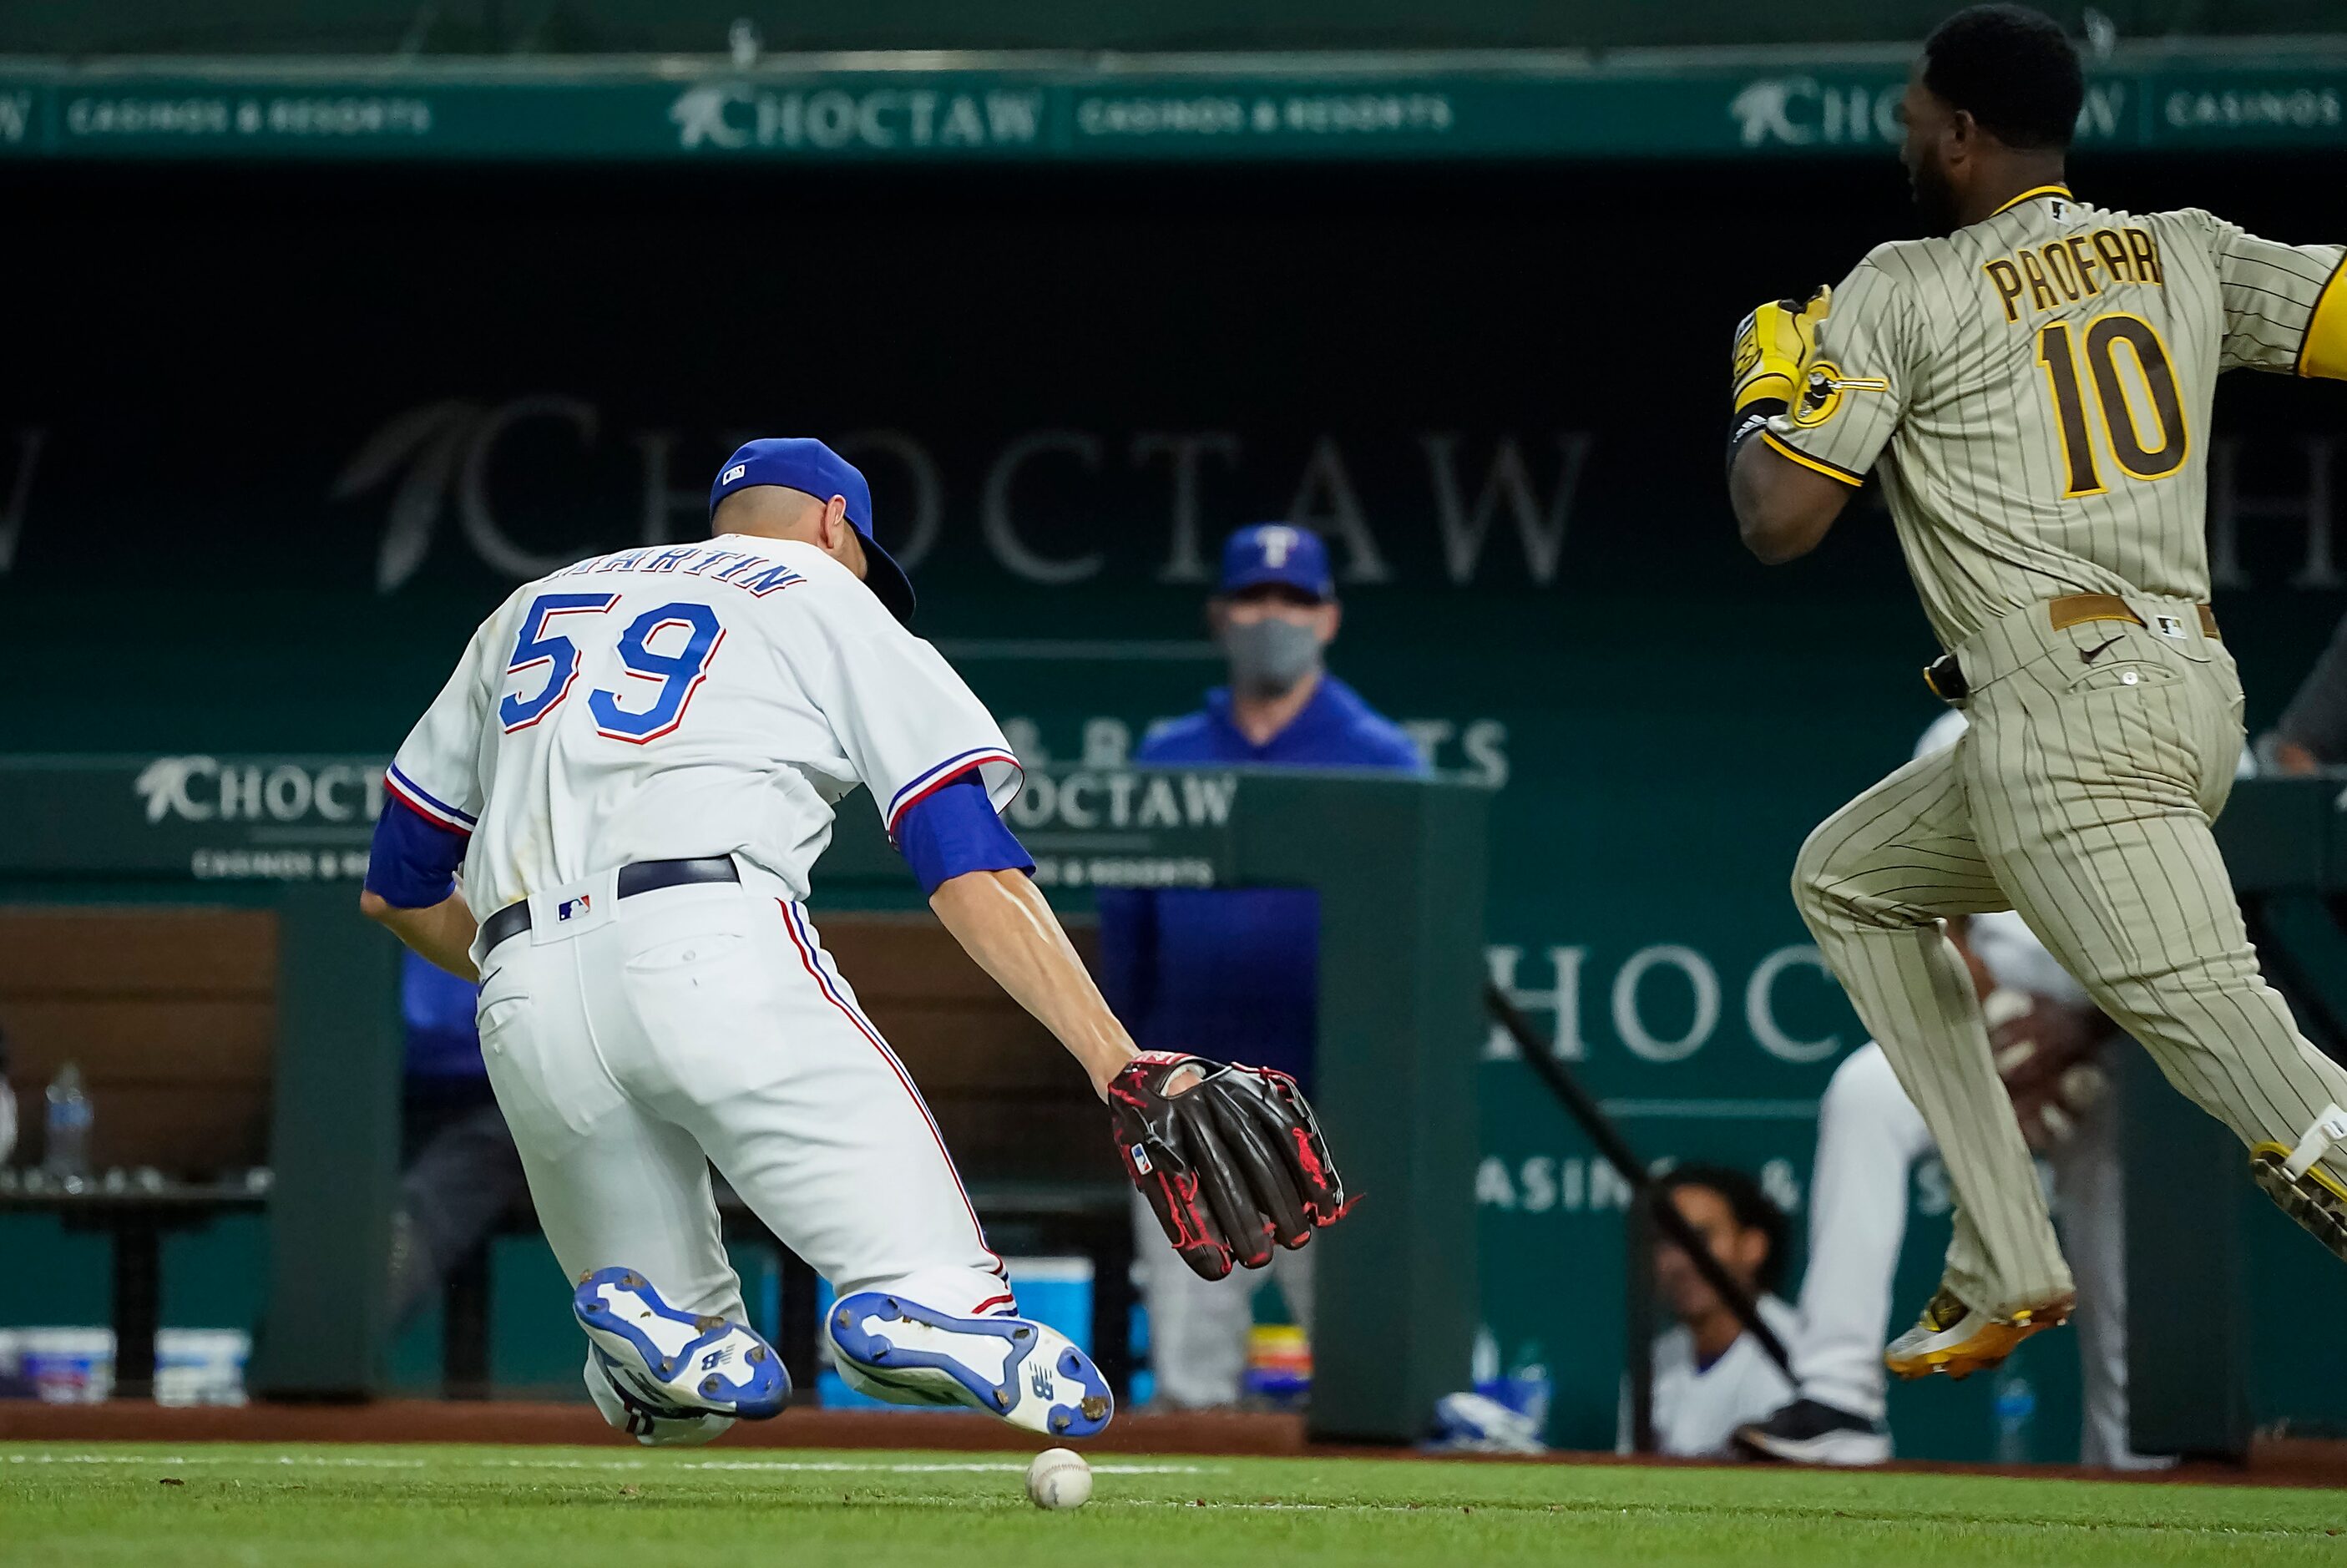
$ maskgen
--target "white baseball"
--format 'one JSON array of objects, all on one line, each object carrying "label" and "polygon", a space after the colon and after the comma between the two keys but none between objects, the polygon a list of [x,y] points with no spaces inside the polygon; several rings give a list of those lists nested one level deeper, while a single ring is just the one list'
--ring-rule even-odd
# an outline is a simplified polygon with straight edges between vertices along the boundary
[{"label": "white baseball", "polygon": [[1093,1481],[1090,1465],[1081,1455],[1063,1447],[1041,1451],[1030,1465],[1026,1478],[1027,1495],[1038,1507],[1049,1510],[1074,1509],[1085,1503],[1092,1495]]}]

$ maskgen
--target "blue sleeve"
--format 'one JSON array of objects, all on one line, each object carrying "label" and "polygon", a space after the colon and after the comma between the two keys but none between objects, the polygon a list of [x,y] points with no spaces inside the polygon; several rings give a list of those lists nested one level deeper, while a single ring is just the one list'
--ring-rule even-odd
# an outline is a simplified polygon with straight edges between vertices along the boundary
[{"label": "blue sleeve", "polygon": [[439,904],[454,892],[454,874],[466,853],[467,836],[425,817],[395,794],[385,800],[375,825],[364,886],[397,908],[425,908]]},{"label": "blue sleeve", "polygon": [[896,845],[928,894],[956,876],[978,870],[1016,870],[1032,873],[1034,863],[992,806],[978,771],[965,772],[902,810],[896,823]]}]

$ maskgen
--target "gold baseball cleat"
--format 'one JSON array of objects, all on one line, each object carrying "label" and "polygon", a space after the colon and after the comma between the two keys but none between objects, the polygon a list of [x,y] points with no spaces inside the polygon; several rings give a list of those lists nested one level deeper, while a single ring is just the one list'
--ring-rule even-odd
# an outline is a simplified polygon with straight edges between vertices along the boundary
[{"label": "gold baseball cleat", "polygon": [[1944,1284],[1926,1306],[1916,1325],[1893,1341],[1885,1353],[1885,1366],[1895,1376],[1911,1379],[1940,1373],[1959,1380],[1977,1370],[1992,1368],[2004,1361],[2023,1340],[2042,1330],[2060,1326],[2069,1316],[2075,1299],[2069,1296],[1999,1319],[1972,1307]]},{"label": "gold baseball cleat", "polygon": [[2347,1186],[2317,1163],[2336,1143],[2347,1141],[2347,1112],[2330,1104],[2294,1150],[2273,1141],[2253,1144],[2250,1153],[2252,1179],[2292,1218],[2338,1256],[2347,1262]]}]

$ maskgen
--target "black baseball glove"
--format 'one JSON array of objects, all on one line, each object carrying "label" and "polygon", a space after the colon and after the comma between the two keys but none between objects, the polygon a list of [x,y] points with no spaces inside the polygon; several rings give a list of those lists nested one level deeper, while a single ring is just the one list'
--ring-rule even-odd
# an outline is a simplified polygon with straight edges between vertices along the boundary
[{"label": "black baseball glove", "polygon": [[1221,1279],[1236,1265],[1255,1269],[1269,1262],[1273,1240],[1291,1249],[1303,1247],[1315,1230],[1335,1223],[1348,1204],[1312,1109],[1289,1076],[1271,1070],[1220,1063],[1188,1054],[1153,1051],[1134,1058],[1108,1086],[1113,1130],[1127,1173],[1150,1204],[1175,1250],[1202,1278]]}]

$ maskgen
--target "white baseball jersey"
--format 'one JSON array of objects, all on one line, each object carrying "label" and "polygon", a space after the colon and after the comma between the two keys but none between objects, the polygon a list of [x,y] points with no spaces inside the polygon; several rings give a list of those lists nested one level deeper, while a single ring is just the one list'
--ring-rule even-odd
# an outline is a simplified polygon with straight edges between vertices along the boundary
[{"label": "white baseball jersey", "polygon": [[461,876],[477,916],[628,862],[731,855],[776,876],[796,899],[805,897],[812,866],[829,842],[837,801],[866,784],[889,827],[928,790],[976,767],[998,812],[1017,793],[1020,769],[995,720],[935,649],[900,626],[849,569],[812,544],[725,534],[702,543],[630,549],[592,558],[520,588],[477,629],[458,668],[395,755],[388,786],[426,817],[471,835]]},{"label": "white baseball jersey", "polygon": [[[1697,1365],[1691,1332],[1679,1326],[1656,1336],[1653,1351],[1652,1415],[1657,1450],[1667,1455],[1696,1458],[1727,1453],[1731,1436],[1739,1425],[1764,1420],[1794,1398],[1794,1385],[1750,1333],[1742,1334],[1711,1365]],[[1760,1317],[1786,1345],[1795,1344],[1799,1324],[1792,1307],[1771,1294],[1755,1297]],[[1617,1442],[1619,1451],[1630,1451],[1627,1389],[1625,1385]]]}]

